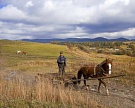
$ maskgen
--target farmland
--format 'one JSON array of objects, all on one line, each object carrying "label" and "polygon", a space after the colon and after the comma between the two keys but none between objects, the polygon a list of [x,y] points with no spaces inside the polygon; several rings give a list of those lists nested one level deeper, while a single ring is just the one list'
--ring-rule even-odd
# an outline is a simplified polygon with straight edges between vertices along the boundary
[{"label": "farmland", "polygon": [[[68,45],[66,44],[62,45],[47,43],[35,43],[19,41],[0,40],[0,73],[1,71],[0,80],[0,107],[27,108],[64,108],[62,107],[69,108],[77,108],[75,107],[84,108],[90,107],[97,108],[119,108],[121,107],[126,108],[130,107],[133,108],[135,104],[134,93],[135,95],[135,58],[132,56],[123,55],[119,55],[108,53],[96,53],[98,52],[88,50],[86,45],[84,51],[84,46],[80,48],[80,47],[73,45]],[[73,89],[66,89],[62,86],[58,86],[57,88],[54,88],[50,81],[47,79],[41,82],[36,83],[34,79],[38,72],[42,74],[51,73],[58,73],[58,70],[56,61],[60,51],[64,51],[64,55],[67,59],[67,63],[66,72],[71,74],[76,75],[79,68],[85,64],[92,64],[96,65],[103,61],[104,59],[108,58],[113,59],[113,66],[112,75],[125,74],[126,76],[121,78],[111,79],[107,79],[108,85],[111,92],[110,96],[105,96],[105,92],[98,94],[96,90],[98,83],[98,81],[88,81],[91,88],[89,91],[83,90],[77,91]],[[19,50],[27,52],[27,55],[16,54],[16,50]],[[121,45],[122,48],[128,48],[124,45]]]}]

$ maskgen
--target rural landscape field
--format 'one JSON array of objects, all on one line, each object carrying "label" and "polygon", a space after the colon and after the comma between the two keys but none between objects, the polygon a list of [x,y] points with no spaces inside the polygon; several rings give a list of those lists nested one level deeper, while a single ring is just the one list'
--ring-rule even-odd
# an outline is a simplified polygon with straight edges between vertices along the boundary
[{"label": "rural landscape field", "polygon": [[[0,108],[135,108],[135,56],[134,54],[135,42],[121,42],[120,44],[110,48],[108,47],[103,47],[103,44],[97,42],[97,46],[93,43],[59,43],[55,42],[49,43],[38,43],[21,41],[5,40],[0,40]],[[77,76],[77,73],[81,66],[88,64],[96,65],[100,63],[104,60],[108,58],[113,60],[112,65],[112,72],[111,76],[120,75],[126,75],[122,77],[104,79],[109,89],[110,95],[106,96],[105,90],[102,84],[101,89],[102,93],[98,93],[97,89],[98,87],[98,80],[88,80],[89,89],[83,88],[82,89],[83,83],[82,81],[80,85],[79,84],[77,90],[72,84],[66,88],[62,82],[58,82],[56,78],[58,72],[57,59],[60,51],[63,51],[65,56],[67,60],[66,72],[64,77],[68,80],[74,76]],[[23,51],[28,53],[26,54],[17,54],[17,50]],[[111,46],[113,45],[109,43],[115,43],[113,42],[108,43],[105,44]]]}]

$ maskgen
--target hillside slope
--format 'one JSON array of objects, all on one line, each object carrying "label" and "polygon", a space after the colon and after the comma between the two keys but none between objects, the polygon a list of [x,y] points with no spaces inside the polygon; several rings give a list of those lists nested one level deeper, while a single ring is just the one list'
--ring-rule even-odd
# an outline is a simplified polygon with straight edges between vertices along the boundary
[{"label": "hillside slope", "polygon": [[[92,64],[96,65],[96,64],[100,63],[107,58],[113,59],[112,74],[113,75],[125,74],[126,76],[121,78],[107,79],[105,80],[109,89],[110,93],[110,96],[105,96],[105,92],[103,86],[101,88],[102,92],[100,95],[97,91],[98,85],[98,80],[88,81],[89,89],[89,91],[86,91],[86,89],[81,87],[83,84],[81,81],[80,89],[76,92],[77,91],[73,89],[73,93],[76,93],[85,95],[91,100],[87,102],[90,103],[92,99],[93,100],[99,104],[97,105],[105,106],[107,106],[102,108],[113,108],[115,105],[115,108],[129,108],[129,107],[133,108],[134,106],[135,80],[135,72],[134,74],[135,68],[135,58],[123,55],[115,55],[107,54],[91,53],[93,52],[87,53],[85,52],[76,47],[74,47],[68,48],[67,46],[63,45],[47,44],[39,43],[35,43],[19,41],[10,41],[4,40],[0,41],[0,69],[1,75],[2,73],[4,77],[0,77],[0,82],[2,78],[3,79],[4,79],[3,83],[0,83],[2,87],[2,89],[1,89],[3,93],[0,98],[1,98],[5,92],[5,96],[6,94],[6,90],[9,94],[12,93],[20,93],[21,90],[27,94],[27,89],[31,90],[31,86],[26,88],[26,86],[25,85],[23,89],[17,89],[21,87],[22,87],[22,82],[30,82],[35,85],[36,85],[37,94],[40,94],[41,98],[43,96],[48,96],[43,94],[41,91],[46,91],[46,88],[41,88],[40,90],[40,82],[36,84],[34,79],[37,74],[38,73],[47,75],[48,73],[53,75],[58,73],[58,68],[56,60],[59,55],[59,51],[64,51],[64,55],[65,55],[67,59],[67,63],[66,72],[67,74],[76,75],[81,66],[85,64]],[[11,88],[12,87],[14,88],[13,83],[10,87],[11,82],[10,81],[15,77],[16,79],[16,75],[20,76],[18,81],[20,81],[19,85],[14,87],[19,87],[15,90],[18,92],[13,92]],[[2,100],[10,99],[12,103],[14,99],[14,95],[15,97],[16,95],[18,100],[18,94],[14,94],[13,97],[9,95],[7,95],[11,98],[3,97],[4,99]],[[18,50],[24,51],[28,52],[28,55],[24,55],[16,54],[17,49]],[[53,93],[53,95],[49,96],[49,97],[58,95],[57,91],[56,95],[51,86],[51,93]],[[71,87],[68,91],[69,95],[71,92]],[[64,99],[67,99],[67,93],[64,94],[66,94]],[[72,101],[79,102],[77,101],[73,100],[73,101],[71,100],[73,105],[75,103]],[[9,85],[9,89],[4,85]],[[42,87],[47,84],[44,82]],[[34,93],[31,91],[29,96]],[[66,91],[64,88],[62,93]],[[27,96],[23,94],[23,97],[27,97]],[[39,99],[35,97],[35,100]],[[6,103],[10,102],[8,101],[10,100],[6,100],[9,102],[4,102]],[[1,104],[0,102],[0,105],[3,105],[3,103]],[[8,91],[11,89],[11,92]],[[76,95],[74,95],[77,99]],[[42,99],[46,99],[48,98],[44,98]],[[28,99],[24,99],[22,100],[26,100]],[[30,102],[26,102],[24,103],[28,103]],[[50,99],[53,100],[54,98]],[[101,108],[103,107],[98,106]],[[84,102],[86,102],[85,99]],[[80,104],[80,99],[79,101]],[[53,102],[56,103],[58,102]]]}]

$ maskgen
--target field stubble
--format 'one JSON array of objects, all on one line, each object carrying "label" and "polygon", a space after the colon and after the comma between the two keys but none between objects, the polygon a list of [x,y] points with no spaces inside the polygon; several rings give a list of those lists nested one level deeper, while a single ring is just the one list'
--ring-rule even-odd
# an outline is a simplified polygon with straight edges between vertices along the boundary
[{"label": "field stubble", "polygon": [[[88,54],[78,50],[76,50],[75,53],[73,51],[72,55],[76,55],[71,59],[68,58],[73,56],[67,56],[67,63],[66,72],[68,73],[72,73],[76,75],[79,68],[85,64],[89,64],[96,65],[101,62],[106,58],[109,58],[114,59],[113,62],[113,66],[112,75],[125,74],[126,76],[122,78],[111,79],[107,79],[107,84],[109,87],[111,96],[108,97],[104,96],[104,91],[103,94],[98,94],[96,90],[93,88],[97,88],[98,83],[95,81],[88,82],[91,87],[89,92],[86,92],[86,90],[82,91],[78,91],[71,89],[66,89],[61,86],[54,87],[50,82],[49,80],[45,80],[40,82],[35,83],[34,76],[38,73],[43,73],[41,74],[50,73],[58,73],[58,70],[56,60],[57,59],[56,54],[54,59],[35,58],[31,58],[23,56],[19,55],[21,57],[15,56],[17,55],[12,56],[2,55],[0,61],[0,74],[0,107],[4,107],[25,108],[23,107],[30,108],[47,108],[45,107],[52,108],[91,108],[89,107],[96,108],[103,108],[107,107],[114,108],[118,108],[122,107],[124,108],[133,107],[135,99],[129,99],[130,95],[134,96],[135,80],[135,72],[134,74],[135,68],[135,58],[133,58],[126,56],[118,56],[108,55],[92,54],[94,53]],[[28,45],[23,44],[22,49],[26,45],[27,46]],[[67,49],[68,54],[71,54],[70,53]],[[85,59],[85,58],[89,58],[90,59]],[[6,50],[7,52],[10,50]],[[38,54],[37,52],[35,55]],[[32,49],[32,44],[31,47]],[[103,87],[102,90],[104,89]]]}]

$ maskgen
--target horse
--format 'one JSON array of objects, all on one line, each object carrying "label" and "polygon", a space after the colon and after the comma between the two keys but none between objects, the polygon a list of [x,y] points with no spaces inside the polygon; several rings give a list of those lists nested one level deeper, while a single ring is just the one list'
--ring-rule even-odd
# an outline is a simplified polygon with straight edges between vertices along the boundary
[{"label": "horse", "polygon": [[15,53],[17,54],[21,54],[21,51],[19,50]]},{"label": "horse", "polygon": [[24,52],[23,50],[22,55],[27,55],[27,52]]},{"label": "horse", "polygon": [[[81,79],[82,74],[84,78],[84,84],[86,87],[86,79],[90,78],[89,77],[93,78],[97,78],[98,79],[99,81],[98,92],[100,93],[101,92],[100,89],[101,84],[103,84],[105,86],[106,90],[106,94],[109,95],[109,92],[105,82],[104,83],[103,79],[101,79],[103,77],[109,74],[110,76],[112,69],[112,60],[111,59],[107,59],[105,60],[99,64],[95,66],[92,66],[86,65],[80,68],[80,69],[77,74],[78,81],[79,85],[81,80],[78,79]],[[99,80],[98,77],[99,77],[101,78]]]},{"label": "horse", "polygon": [[27,55],[27,52],[21,51],[19,50],[15,53],[18,54]]}]

